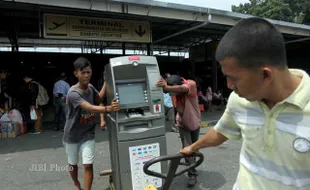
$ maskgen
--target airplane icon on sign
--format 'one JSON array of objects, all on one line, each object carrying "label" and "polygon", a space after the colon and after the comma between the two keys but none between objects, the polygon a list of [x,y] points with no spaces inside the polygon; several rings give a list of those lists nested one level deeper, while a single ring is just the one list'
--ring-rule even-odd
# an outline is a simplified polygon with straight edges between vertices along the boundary
[{"label": "airplane icon on sign", "polygon": [[65,24],[65,22],[59,24],[55,22],[51,22],[55,25],[53,28],[49,28],[49,30],[54,30]]}]

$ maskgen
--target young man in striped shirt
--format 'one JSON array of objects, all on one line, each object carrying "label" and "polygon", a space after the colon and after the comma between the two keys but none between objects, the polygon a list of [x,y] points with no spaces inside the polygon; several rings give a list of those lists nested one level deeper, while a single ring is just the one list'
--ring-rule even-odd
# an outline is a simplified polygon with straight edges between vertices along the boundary
[{"label": "young man in striped shirt", "polygon": [[242,20],[226,33],[219,44],[216,53],[216,59],[221,65],[223,74],[227,76],[227,87],[234,91],[229,98],[226,110],[218,123],[205,136],[195,143],[181,150],[185,155],[195,152],[202,148],[220,145],[228,139],[244,139],[240,155],[240,168],[233,190],[310,190],[310,184],[310,77],[304,70],[289,69],[287,65],[285,43],[282,35],[272,24],[262,18],[250,18]]}]

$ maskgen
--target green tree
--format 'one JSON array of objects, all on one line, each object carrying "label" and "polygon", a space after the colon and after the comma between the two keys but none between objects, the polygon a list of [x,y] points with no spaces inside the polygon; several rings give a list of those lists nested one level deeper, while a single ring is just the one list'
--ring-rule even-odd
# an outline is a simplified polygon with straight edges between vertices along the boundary
[{"label": "green tree", "polygon": [[238,6],[233,5],[231,9],[235,12],[257,16],[267,18],[291,22],[307,24],[310,24],[310,0],[250,0],[249,3],[245,3]]},{"label": "green tree", "polygon": [[303,23],[309,25],[310,25],[310,2],[309,4],[304,14],[305,14]]}]

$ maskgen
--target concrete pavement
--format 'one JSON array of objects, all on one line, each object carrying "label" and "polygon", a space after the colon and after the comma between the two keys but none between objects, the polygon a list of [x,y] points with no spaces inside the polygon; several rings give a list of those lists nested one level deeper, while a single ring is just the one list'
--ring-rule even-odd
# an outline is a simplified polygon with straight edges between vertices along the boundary
[{"label": "concrete pavement", "polygon": [[[62,133],[49,130],[45,130],[41,135],[28,135],[20,136],[14,139],[0,139],[0,169],[1,173],[0,178],[0,190],[73,190],[73,184],[68,172],[66,155],[61,141]],[[198,167],[199,174],[198,179],[198,184],[192,190],[227,190],[231,189],[235,180],[238,170],[238,158],[242,141],[229,141],[224,144],[215,148],[210,148],[201,150],[205,157],[204,163]],[[97,126],[96,135],[96,159],[94,165],[94,177],[93,190],[102,190],[108,188],[107,177],[99,177],[99,172],[103,169],[110,169],[110,163],[109,148],[107,131],[103,131]],[[177,133],[167,133],[167,140],[168,154],[172,154],[178,152],[181,147],[180,140]],[[187,189],[186,184],[186,176],[182,175],[174,179],[171,189]],[[213,114],[206,114],[206,120],[210,121],[220,117],[221,113],[217,113],[210,112]],[[83,184],[83,171],[80,165],[79,176],[81,184]],[[201,135],[203,135],[210,128],[201,128]],[[37,166],[36,171],[32,171],[32,165]],[[40,172],[40,166],[43,171]]]}]

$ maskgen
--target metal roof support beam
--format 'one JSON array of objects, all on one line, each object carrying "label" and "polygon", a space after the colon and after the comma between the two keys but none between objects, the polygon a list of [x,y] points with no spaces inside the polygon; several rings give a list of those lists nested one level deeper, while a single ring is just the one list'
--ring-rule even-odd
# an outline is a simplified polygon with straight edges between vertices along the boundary
[{"label": "metal roof support beam", "polygon": [[126,55],[126,45],[123,41],[122,46],[122,55]]},{"label": "metal roof support beam", "polygon": [[16,29],[14,28],[9,28],[11,29],[7,32],[9,41],[11,45],[12,49],[12,51],[18,51],[18,39],[16,33]]},{"label": "metal roof support beam", "polygon": [[89,8],[91,11],[93,4],[93,0],[91,0],[90,4],[90,8]]},{"label": "metal roof support beam", "polygon": [[147,55],[150,56],[151,54],[151,49],[150,44],[147,44]]},{"label": "metal roof support beam", "polygon": [[287,44],[293,43],[306,41],[310,41],[310,37],[306,37],[308,38],[303,38],[295,40],[284,42]]},{"label": "metal roof support beam", "polygon": [[[87,41],[69,40],[65,40],[45,39],[36,39],[20,38],[19,37],[18,42],[19,47],[53,47],[74,48],[86,48],[90,45]],[[111,49],[122,49],[122,43],[120,42],[106,42],[102,44],[105,45],[109,44],[108,48]],[[6,38],[0,37],[0,46],[6,47],[11,45],[9,38]],[[168,47],[168,46],[156,45],[150,44],[150,47],[151,55],[153,50],[163,49],[167,49]],[[127,43],[126,44],[126,49],[133,49],[137,46],[135,44]],[[173,51],[177,50],[180,47],[176,46],[169,46],[170,50]],[[141,44],[143,49],[147,50],[147,44]],[[103,45],[98,44],[94,47],[100,47]],[[108,47],[103,47],[106,48]]]},{"label": "metal roof support beam", "polygon": [[[10,41],[12,47],[12,51],[18,51],[19,47],[18,49],[18,38],[17,33],[16,20],[15,16],[14,16],[10,23],[11,24],[8,24],[7,32],[9,41]],[[15,14],[14,11],[13,14]]]},{"label": "metal roof support beam", "polygon": [[191,27],[191,28],[186,29],[182,31],[180,31],[165,37],[157,40],[152,43],[155,44],[171,38],[182,34],[188,32],[189,32],[202,27],[208,25],[211,21],[212,16],[210,15],[208,15],[208,20],[199,25]]}]

